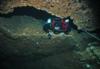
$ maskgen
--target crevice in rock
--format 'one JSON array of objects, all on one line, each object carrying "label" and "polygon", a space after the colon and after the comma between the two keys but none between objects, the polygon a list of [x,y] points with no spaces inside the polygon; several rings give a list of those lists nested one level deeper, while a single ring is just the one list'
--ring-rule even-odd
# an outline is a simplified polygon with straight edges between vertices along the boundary
[{"label": "crevice in rock", "polygon": [[0,13],[0,17],[4,17],[8,18],[13,16],[17,16],[15,15],[20,16],[24,16],[24,15],[33,17],[34,18],[41,20],[45,20],[50,17],[52,18],[53,17],[58,17],[54,15],[53,16],[50,12],[49,14],[48,12],[43,10],[37,9],[33,7],[25,6],[27,7],[17,7],[13,9],[15,10],[11,13],[5,14]]}]

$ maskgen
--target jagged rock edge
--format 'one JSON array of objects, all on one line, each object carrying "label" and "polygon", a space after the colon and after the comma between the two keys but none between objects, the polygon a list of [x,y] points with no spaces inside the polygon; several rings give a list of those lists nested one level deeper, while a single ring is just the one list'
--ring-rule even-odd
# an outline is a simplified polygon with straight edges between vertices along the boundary
[{"label": "jagged rock edge", "polygon": [[14,9],[20,7],[18,8],[25,7],[32,7],[38,10],[44,11],[52,15],[63,18],[62,16],[55,14],[54,14],[46,9],[46,8],[43,9],[31,6],[16,6],[12,8],[10,8],[5,12],[4,13],[1,9],[0,12],[2,14],[6,14],[13,13]]}]

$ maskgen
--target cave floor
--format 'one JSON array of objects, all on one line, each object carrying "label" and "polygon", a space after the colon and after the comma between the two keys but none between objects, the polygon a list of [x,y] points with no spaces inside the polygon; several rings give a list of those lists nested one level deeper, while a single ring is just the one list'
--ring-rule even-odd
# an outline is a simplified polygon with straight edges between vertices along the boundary
[{"label": "cave floor", "polygon": [[[42,25],[43,25],[41,20],[39,21],[36,20],[31,17],[25,16],[20,16],[20,20],[19,21],[19,16],[14,16],[16,17],[9,18],[3,19],[5,18],[0,18],[0,27],[1,27],[7,30],[7,32],[12,34],[12,37],[15,37],[15,39],[11,39],[5,36],[1,33],[0,34],[0,62],[3,68],[7,69],[11,68],[9,69],[83,69],[82,65],[79,60],[80,58],[80,54],[79,56],[76,52],[80,50],[85,50],[89,43],[94,42],[94,40],[90,40],[92,39],[87,35],[83,33],[80,34],[75,31],[73,31],[69,34],[65,36],[55,36],[51,39],[48,39],[47,34],[44,33],[42,29]],[[11,18],[11,22],[10,20]]]},{"label": "cave floor", "polygon": [[[5,67],[17,69],[21,67],[22,65],[22,68],[25,67],[25,69],[33,68],[38,69],[52,69],[50,68],[55,69],[62,69],[60,68],[67,69],[65,68],[73,69],[73,67],[79,68],[77,67],[79,66],[75,64],[77,63],[78,65],[78,60],[77,56],[73,51],[73,46],[72,48],[73,44],[71,43],[70,45],[70,42],[65,42],[65,40],[63,39],[56,38],[56,39],[49,40],[45,38],[40,39],[36,37],[32,39],[20,38],[19,40],[19,38],[15,40],[5,39],[7,38],[2,37],[2,39],[0,39],[0,45],[2,45],[0,49],[0,51],[2,59],[2,64],[6,66]],[[66,39],[66,40],[70,40],[71,39]],[[17,64],[17,68],[16,66]]]}]

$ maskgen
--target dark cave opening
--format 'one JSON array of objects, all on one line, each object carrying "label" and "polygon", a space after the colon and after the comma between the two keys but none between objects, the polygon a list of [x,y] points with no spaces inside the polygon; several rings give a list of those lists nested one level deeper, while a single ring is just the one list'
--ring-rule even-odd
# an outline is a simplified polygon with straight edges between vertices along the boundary
[{"label": "dark cave opening", "polygon": [[[100,9],[99,4],[100,6],[100,1],[98,0],[84,0],[85,2],[92,11],[93,16],[95,21],[94,20],[96,28],[96,29],[90,32],[95,33],[97,33],[97,37],[98,35],[100,38],[100,31],[99,33],[100,29],[100,22],[99,24],[100,20]],[[82,0],[80,0],[80,1],[81,1]]]},{"label": "dark cave opening", "polygon": [[100,6],[100,1],[98,0],[86,0],[86,1],[88,5],[92,10],[92,11],[97,23],[96,24],[97,27],[98,25],[100,30],[100,22],[99,24],[100,20],[99,17],[100,19],[100,9],[99,4]]},{"label": "dark cave opening", "polygon": [[37,9],[36,8],[27,6],[28,7],[17,7],[13,9],[15,10],[11,13],[5,14],[0,14],[0,17],[6,17],[4,18],[8,17],[7,18],[14,16],[17,16],[15,15],[20,16],[24,16],[22,15],[30,16],[37,19],[42,20],[47,20],[45,19],[52,17],[50,18],[55,17],[56,17],[56,16],[49,13],[43,10]]}]

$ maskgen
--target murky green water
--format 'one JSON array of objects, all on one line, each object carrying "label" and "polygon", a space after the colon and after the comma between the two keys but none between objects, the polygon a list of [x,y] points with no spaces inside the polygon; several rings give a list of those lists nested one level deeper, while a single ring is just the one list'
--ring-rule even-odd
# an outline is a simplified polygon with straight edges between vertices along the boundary
[{"label": "murky green water", "polygon": [[[85,50],[89,43],[95,42],[97,41],[93,39],[87,35],[83,33],[80,34],[75,31],[73,31],[68,35],[72,35],[73,36],[68,36],[60,37],[62,36],[56,37],[54,35],[54,38],[50,40],[47,37],[45,33],[42,29],[43,21],[39,20],[33,19],[33,17],[25,16],[15,16],[8,18],[0,17],[0,27],[6,30],[6,32],[10,33],[14,36],[11,37],[18,37],[14,39],[9,38],[3,34],[3,32],[0,33],[0,62],[3,68],[8,69],[8,68],[11,69],[82,69],[84,68],[80,61],[81,58],[84,59],[90,58],[91,61],[91,57],[85,54],[82,55],[88,57],[83,57],[76,53],[79,52],[84,53]],[[94,68],[96,69],[95,65]]]}]

